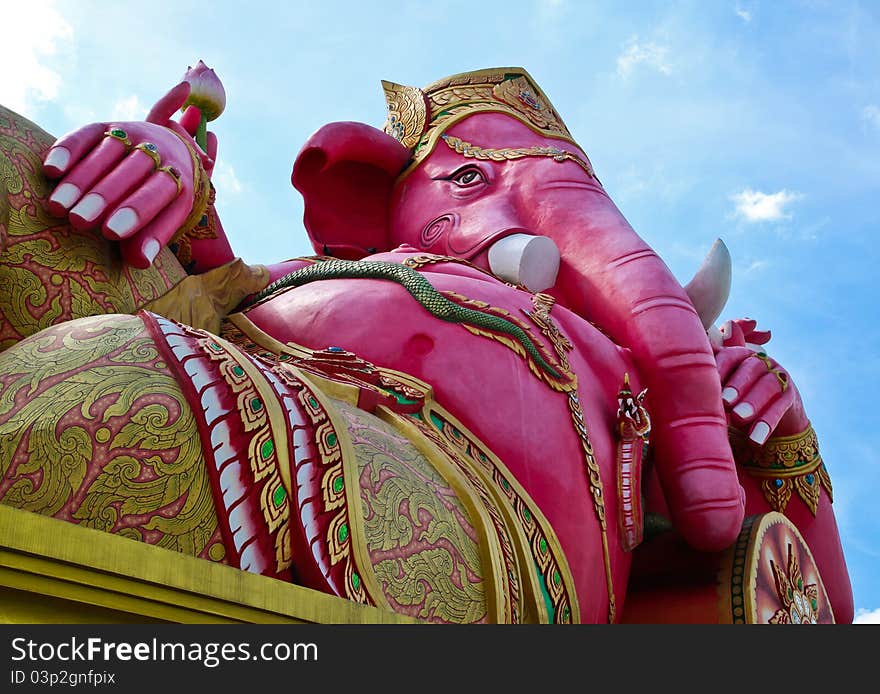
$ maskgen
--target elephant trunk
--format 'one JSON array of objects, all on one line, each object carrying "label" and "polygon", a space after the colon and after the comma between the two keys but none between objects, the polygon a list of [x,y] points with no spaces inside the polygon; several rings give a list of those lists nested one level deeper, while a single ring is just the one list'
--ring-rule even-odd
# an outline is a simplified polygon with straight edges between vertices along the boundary
[{"label": "elephant trunk", "polygon": [[641,240],[604,192],[597,186],[556,207],[562,218],[553,219],[562,231],[548,232],[558,242],[563,260],[555,290],[564,304],[589,320],[619,344],[630,349],[649,394],[657,470],[675,526],[694,548],[712,552],[733,544],[741,527],[745,508],[729,443],[715,358],[697,310],[664,262]]}]

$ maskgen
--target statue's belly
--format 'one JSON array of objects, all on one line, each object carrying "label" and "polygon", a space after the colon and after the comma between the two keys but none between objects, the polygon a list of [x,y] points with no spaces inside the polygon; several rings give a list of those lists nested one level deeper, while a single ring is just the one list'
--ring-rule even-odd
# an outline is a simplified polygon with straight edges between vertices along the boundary
[{"label": "statue's belly", "polygon": [[[567,350],[556,340],[577,380],[577,389],[570,394],[553,388],[547,375],[509,336],[476,335],[461,324],[436,319],[400,286],[387,280],[337,280],[317,282],[287,291],[247,311],[247,317],[261,329],[282,342],[294,342],[317,350],[336,345],[380,366],[405,372],[432,384],[438,402],[452,412],[503,460],[551,522],[562,544],[576,582],[583,620],[605,621],[607,606],[605,555],[589,482],[585,446],[591,446],[601,474],[609,551],[619,610],[628,574],[629,556],[620,550],[617,526],[617,480],[613,431],[617,408],[617,393],[627,371],[637,388],[638,380],[628,352],[616,346],[589,324],[559,306],[551,309],[550,318],[574,348]],[[427,276],[440,292],[455,292],[460,299],[480,301],[508,312],[510,321],[517,323],[561,366],[553,342],[527,313],[535,310],[531,295],[494,282],[431,272]],[[586,438],[579,430],[586,423]],[[578,402],[584,418],[577,416]]]}]

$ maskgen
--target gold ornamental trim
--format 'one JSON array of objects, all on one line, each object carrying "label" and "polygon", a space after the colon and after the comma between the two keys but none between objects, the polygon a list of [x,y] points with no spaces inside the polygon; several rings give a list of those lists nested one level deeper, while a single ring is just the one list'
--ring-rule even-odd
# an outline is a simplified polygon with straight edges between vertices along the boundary
[{"label": "gold ornamental trim", "polygon": [[273,438],[278,462],[277,467],[280,478],[286,489],[289,498],[293,498],[294,490],[290,474],[290,457],[286,432],[286,418],[276,395],[256,366],[250,360],[248,356],[238,350],[231,343],[218,336],[214,335],[209,338],[218,343],[232,360],[243,369],[264,404],[264,410],[268,416],[269,430]]},{"label": "gold ornamental trim", "polygon": [[592,178],[596,178],[591,165],[578,155],[557,147],[547,146],[539,146],[510,148],[483,148],[456,137],[444,134],[440,136],[450,149],[466,158],[488,161],[502,162],[531,157],[541,157],[550,158],[557,162],[572,161],[582,168]]},{"label": "gold ornamental trim", "polygon": [[[334,563],[351,556],[346,571],[346,590],[350,591],[349,598],[357,600],[362,592],[379,608],[392,609],[385,594],[381,589],[370,558],[360,497],[356,454],[348,429],[331,397],[326,394],[313,379],[312,375],[288,363],[287,368],[293,370],[317,402],[329,425],[328,431],[335,435],[343,473],[342,477],[347,503],[332,522],[328,540],[332,551],[338,537],[337,529],[347,516],[348,536],[340,551],[340,555]],[[325,466],[337,461],[325,458],[319,441],[318,448]],[[351,571],[358,569],[360,584],[356,589]]]}]

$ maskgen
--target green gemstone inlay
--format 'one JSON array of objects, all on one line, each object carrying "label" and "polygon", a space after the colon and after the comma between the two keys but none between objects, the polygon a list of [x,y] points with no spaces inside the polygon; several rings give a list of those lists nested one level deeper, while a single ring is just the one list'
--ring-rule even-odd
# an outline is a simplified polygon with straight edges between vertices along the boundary
[{"label": "green gemstone inlay", "polygon": [[331,447],[335,447],[338,441],[337,435],[334,433],[330,433],[327,437],[326,442],[327,440],[327,444]]},{"label": "green gemstone inlay", "polygon": [[559,585],[561,581],[561,577],[558,571],[554,571],[552,578],[555,585]]},{"label": "green gemstone inlay", "polygon": [[243,368],[240,366],[236,365],[231,369],[233,374],[238,377],[242,377],[245,373]]},{"label": "green gemstone inlay", "polygon": [[334,492],[339,493],[343,491],[344,486],[344,482],[342,477],[336,477],[332,485]]},{"label": "green gemstone inlay", "polygon": [[539,542],[539,547],[542,554],[546,553],[548,548],[547,541],[543,538],[541,538]]},{"label": "green gemstone inlay", "polygon": [[279,486],[275,491],[272,496],[273,502],[276,508],[280,507],[283,503],[286,497],[286,492],[283,487]]},{"label": "green gemstone inlay", "polygon": [[355,590],[358,590],[360,586],[361,580],[358,574],[356,573],[352,573],[352,585]]},{"label": "green gemstone inlay", "polygon": [[530,511],[526,508],[524,508],[523,511],[523,515],[525,519],[525,520],[530,522],[532,518]]},{"label": "green gemstone inlay", "polygon": [[817,610],[818,608],[818,603],[816,599],[811,597],[810,602],[813,609],[813,610]]},{"label": "green gemstone inlay", "polygon": [[262,401],[258,398],[253,398],[250,403],[252,408],[254,412],[258,412],[262,410],[263,406]]},{"label": "green gemstone inlay", "polygon": [[116,128],[117,129],[112,129],[110,132],[112,136],[122,138],[126,138],[128,134],[124,130]]},{"label": "green gemstone inlay", "polygon": [[338,538],[340,542],[344,542],[349,536],[349,532],[347,524],[343,523],[339,528],[338,533]]},{"label": "green gemstone inlay", "polygon": [[260,451],[262,459],[267,461],[274,451],[274,442],[270,439],[263,443]]},{"label": "green gemstone inlay", "polygon": [[314,397],[310,396],[308,399],[308,402],[311,407],[316,408],[318,407],[318,403]]},{"label": "green gemstone inlay", "polygon": [[438,430],[442,432],[443,428],[443,420],[432,411],[430,414],[430,419],[432,423]]}]

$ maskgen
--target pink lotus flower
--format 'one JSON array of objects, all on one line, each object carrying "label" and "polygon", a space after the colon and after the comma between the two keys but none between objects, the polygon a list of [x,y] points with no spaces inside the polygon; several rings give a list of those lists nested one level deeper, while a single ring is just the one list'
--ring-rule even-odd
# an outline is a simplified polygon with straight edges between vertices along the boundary
[{"label": "pink lotus flower", "polygon": [[213,70],[207,67],[200,59],[195,68],[189,67],[182,79],[191,85],[191,93],[184,106],[194,105],[199,108],[205,120],[210,121],[214,120],[221,115],[226,105],[226,94],[222,83]]}]

